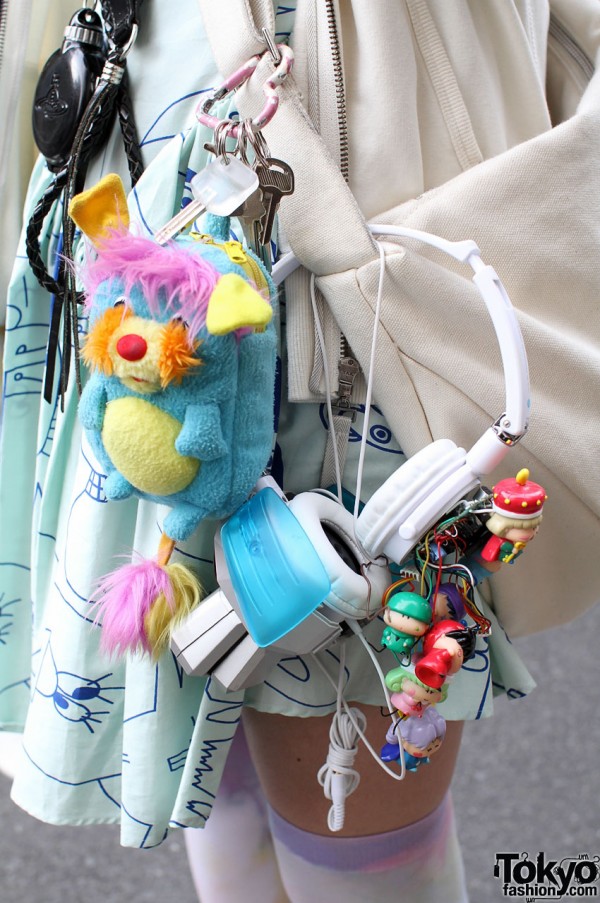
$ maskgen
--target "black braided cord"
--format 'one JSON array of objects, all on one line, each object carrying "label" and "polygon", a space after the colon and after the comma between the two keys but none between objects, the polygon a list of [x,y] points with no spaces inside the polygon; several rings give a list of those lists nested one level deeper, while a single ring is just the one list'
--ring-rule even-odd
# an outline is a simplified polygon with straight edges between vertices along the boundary
[{"label": "black braided cord", "polygon": [[130,94],[128,88],[128,73],[126,69],[118,92],[118,113],[121,130],[130,176],[132,187],[136,185],[144,170],[140,146],[138,140]]},{"label": "black braided cord", "polygon": [[[98,84],[81,120],[73,144],[67,167],[67,180],[63,201],[63,255],[66,261],[72,263],[75,225],[69,214],[70,205],[74,196],[80,190],[92,151],[99,144],[103,144],[106,136],[113,122],[120,85],[101,79]],[[73,341],[75,356],[75,374],[78,391],[81,392],[81,381],[79,365],[78,310],[79,299],[75,284],[76,280],[72,265],[66,264],[63,273],[63,303],[64,307],[63,324],[63,364],[61,370],[60,395],[63,399],[67,388],[71,359],[71,337]],[[119,53],[110,53],[107,62],[113,65],[119,64]],[[95,142],[94,147],[90,147],[90,135],[94,132],[101,138]]]},{"label": "black braided cord", "polygon": [[61,288],[57,281],[48,273],[41,255],[39,240],[39,236],[45,219],[66,185],[67,181],[67,169],[66,167],[55,176],[54,180],[39,200],[29,221],[26,232],[26,250],[31,268],[41,286],[52,294],[61,293]]}]

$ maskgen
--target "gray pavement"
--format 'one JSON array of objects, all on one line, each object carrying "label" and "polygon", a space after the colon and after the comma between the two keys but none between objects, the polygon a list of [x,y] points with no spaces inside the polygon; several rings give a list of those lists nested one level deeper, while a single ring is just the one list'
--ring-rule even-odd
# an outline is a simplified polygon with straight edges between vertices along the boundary
[{"label": "gray pavement", "polygon": [[[600,634],[600,607],[570,624],[514,643],[539,685],[529,697],[518,700],[499,699],[493,719],[467,725],[453,788],[455,804],[469,882],[472,903],[494,903],[504,899],[499,883],[492,876],[496,851],[528,852],[532,859],[541,851],[556,859],[588,853],[591,858],[600,854],[600,769],[597,764],[600,747],[600,720],[598,716],[600,665],[596,641]],[[600,882],[596,893],[600,899]]]},{"label": "gray pavement", "polygon": [[[493,873],[496,852],[528,852],[534,858],[540,850],[557,859],[582,853],[600,855],[599,782],[597,755],[600,748],[600,721],[597,714],[599,668],[596,649],[600,628],[600,607],[570,625],[516,642],[539,686],[528,699],[498,701],[494,718],[467,725],[453,790],[472,903],[495,903],[506,899]],[[9,798],[9,778],[0,777],[0,903],[155,903],[160,902],[195,903],[196,899],[187,868],[182,835],[174,832],[161,847],[147,852],[120,848],[118,828],[109,826],[77,828],[45,826],[16,808]]]}]

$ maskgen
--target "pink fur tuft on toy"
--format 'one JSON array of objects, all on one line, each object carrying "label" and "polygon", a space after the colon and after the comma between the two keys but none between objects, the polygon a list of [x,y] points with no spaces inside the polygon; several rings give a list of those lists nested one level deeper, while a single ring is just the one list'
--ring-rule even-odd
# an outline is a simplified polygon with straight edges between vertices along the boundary
[{"label": "pink fur tuft on toy", "polygon": [[124,566],[103,578],[98,586],[96,622],[102,623],[101,649],[108,654],[119,654],[128,650],[145,652],[157,657],[168,647],[171,629],[201,601],[202,589],[194,575],[183,565],[178,563],[163,564],[151,559]]}]

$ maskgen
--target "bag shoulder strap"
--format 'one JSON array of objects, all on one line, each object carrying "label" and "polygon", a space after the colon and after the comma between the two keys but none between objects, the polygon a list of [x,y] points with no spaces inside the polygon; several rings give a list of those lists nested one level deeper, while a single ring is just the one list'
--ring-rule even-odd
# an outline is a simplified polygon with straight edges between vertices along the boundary
[{"label": "bag shoulder strap", "polygon": [[426,0],[406,0],[415,38],[422,56],[447,127],[450,139],[461,168],[465,170],[483,161],[483,155],[477,141],[468,112],[451,63],[428,6]]},{"label": "bag shoulder strap", "polygon": [[226,3],[219,3],[212,0],[198,0],[200,12],[217,67],[224,77],[239,68],[250,56],[265,52],[266,44],[260,29],[265,28],[274,33],[275,18],[271,0],[243,0],[230,0]]}]

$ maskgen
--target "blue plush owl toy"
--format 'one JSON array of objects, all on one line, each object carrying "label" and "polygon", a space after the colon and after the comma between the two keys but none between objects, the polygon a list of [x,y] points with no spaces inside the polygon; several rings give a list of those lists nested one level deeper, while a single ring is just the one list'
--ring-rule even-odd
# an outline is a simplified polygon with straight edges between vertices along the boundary
[{"label": "blue plush owl toy", "polygon": [[91,373],[80,399],[79,416],[91,445],[106,474],[105,491],[109,501],[135,496],[170,505],[156,559],[125,566],[102,580],[98,594],[103,646],[107,651],[143,650],[158,655],[168,643],[171,626],[199,602],[201,590],[195,577],[182,564],[169,561],[176,542],[186,540],[204,519],[227,518],[245,501],[269,460],[273,438],[273,408],[276,359],[276,333],[272,317],[277,291],[262,265],[238,243],[202,236],[198,240],[184,235],[164,246],[130,231],[125,194],[119,176],[109,175],[93,188],[73,198],[69,214],[95,246],[95,254],[80,271],[91,325],[81,354]]}]

